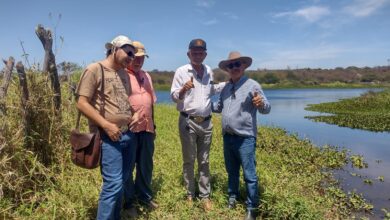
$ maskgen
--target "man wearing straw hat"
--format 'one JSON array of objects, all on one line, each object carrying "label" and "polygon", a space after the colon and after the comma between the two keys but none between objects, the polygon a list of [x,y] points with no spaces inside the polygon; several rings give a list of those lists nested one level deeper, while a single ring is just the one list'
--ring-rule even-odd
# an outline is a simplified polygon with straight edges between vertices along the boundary
[{"label": "man wearing straw hat", "polygon": [[228,175],[228,208],[234,208],[239,197],[239,175],[240,167],[242,165],[247,194],[246,202],[247,210],[245,220],[256,219],[259,203],[258,180],[256,172],[256,166],[255,153],[257,130],[257,120],[256,115],[257,111],[263,114],[268,114],[271,107],[258,83],[244,75],[244,71],[252,64],[252,58],[246,56],[242,56],[239,52],[230,52],[227,60],[224,60],[219,63],[219,68],[228,72],[231,78],[222,91],[218,102],[212,105],[213,112],[222,112],[222,127],[224,146],[224,151],[225,165]]},{"label": "man wearing straw hat", "polygon": [[190,63],[180,67],[176,70],[172,84],[171,91],[172,100],[177,103],[177,109],[180,113],[179,120],[179,132],[182,146],[183,166],[183,174],[188,202],[190,205],[195,197],[195,181],[194,168],[195,158],[198,162],[198,169],[199,179],[198,183],[199,189],[199,194],[205,211],[209,211],[212,207],[210,197],[211,189],[210,184],[209,155],[212,136],[211,107],[211,96],[221,91],[225,83],[214,84],[213,79],[213,73],[210,67],[202,63],[207,55],[206,42],[201,39],[195,39],[190,42],[187,53]]}]

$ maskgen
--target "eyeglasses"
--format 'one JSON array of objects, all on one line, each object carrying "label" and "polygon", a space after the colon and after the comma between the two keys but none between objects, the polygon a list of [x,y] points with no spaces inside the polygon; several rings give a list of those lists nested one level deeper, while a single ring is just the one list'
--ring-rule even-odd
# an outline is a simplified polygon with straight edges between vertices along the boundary
[{"label": "eyeglasses", "polygon": [[126,52],[126,50],[125,49],[121,47],[121,48],[130,58],[134,58],[135,56],[133,52],[131,51]]},{"label": "eyeglasses", "polygon": [[239,68],[240,66],[241,68],[241,64],[242,65],[240,61],[237,61],[233,63],[229,63],[227,66],[228,69],[233,69],[235,67]]}]

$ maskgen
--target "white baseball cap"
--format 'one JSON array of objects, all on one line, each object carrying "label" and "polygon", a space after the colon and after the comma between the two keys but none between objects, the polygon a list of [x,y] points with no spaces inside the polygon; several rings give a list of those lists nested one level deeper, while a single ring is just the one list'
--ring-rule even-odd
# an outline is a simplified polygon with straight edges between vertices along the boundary
[{"label": "white baseball cap", "polygon": [[105,48],[108,50],[112,49],[114,47],[121,47],[125,45],[128,45],[134,48],[135,51],[137,51],[135,46],[133,45],[133,41],[127,37],[123,35],[118,35],[120,36],[115,37],[112,41],[105,44]]}]

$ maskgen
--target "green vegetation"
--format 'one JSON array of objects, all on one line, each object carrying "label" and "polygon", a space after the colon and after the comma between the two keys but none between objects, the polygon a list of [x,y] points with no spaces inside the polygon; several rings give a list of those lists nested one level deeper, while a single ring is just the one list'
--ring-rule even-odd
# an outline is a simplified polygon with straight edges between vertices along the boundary
[{"label": "green vegetation", "polygon": [[[19,87],[14,83],[10,86],[6,102],[7,114],[0,116],[0,171],[0,219],[90,219],[96,216],[97,202],[101,184],[99,169],[87,170],[76,167],[70,161],[70,147],[68,139],[70,129],[74,126],[77,113],[65,82],[63,88],[62,117],[58,118],[53,110],[52,96],[46,75],[28,73],[30,98],[24,112],[20,105]],[[260,127],[256,154],[257,160],[257,171],[260,178],[261,204],[259,208],[262,218],[275,219],[338,219],[347,218],[357,211],[369,211],[373,208],[359,195],[354,192],[343,192],[330,172],[334,169],[339,169],[352,160],[347,153],[336,148],[327,146],[320,148],[315,146],[308,140],[301,140],[295,135],[290,135],[280,128]],[[157,105],[156,112],[157,135],[154,162],[153,188],[155,193],[155,199],[160,203],[160,208],[152,212],[141,208],[141,219],[234,219],[241,218],[244,212],[245,188],[241,177],[241,191],[242,197],[236,210],[227,210],[226,205],[227,176],[224,165],[220,120],[220,116],[213,117],[214,128],[213,143],[211,148],[210,159],[212,178],[212,200],[215,208],[209,213],[204,213],[200,202],[196,201],[192,207],[184,204],[185,192],[182,182],[181,150],[177,127],[178,113],[172,105]],[[22,115],[27,112],[30,118],[30,135],[26,136]],[[83,129],[87,128],[83,119]]]},{"label": "green vegetation", "polygon": [[309,116],[305,117],[316,121],[325,122],[331,124],[336,124],[340,126],[347,127],[356,128],[373,131],[390,131],[390,90],[387,90],[379,92],[368,92],[359,97],[355,98],[341,100],[337,102],[333,102],[309,105],[306,109],[307,110],[329,113],[334,115],[320,116]]}]

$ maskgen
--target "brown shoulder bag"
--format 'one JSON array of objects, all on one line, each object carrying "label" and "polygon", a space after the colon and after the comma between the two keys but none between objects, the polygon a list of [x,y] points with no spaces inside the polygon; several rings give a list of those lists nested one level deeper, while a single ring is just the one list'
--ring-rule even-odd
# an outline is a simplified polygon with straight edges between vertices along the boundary
[{"label": "brown shoulder bag", "polygon": [[[80,167],[88,169],[92,169],[96,168],[100,165],[101,153],[101,145],[102,143],[100,135],[99,129],[94,133],[80,133],[79,128],[81,113],[79,110],[76,122],[76,128],[72,130],[70,135],[71,151],[71,159],[74,164]],[[99,63],[101,70],[101,76],[102,74],[101,82],[100,99],[101,97],[100,108],[100,114],[103,115],[104,107],[104,90],[104,73],[103,66]]]}]

